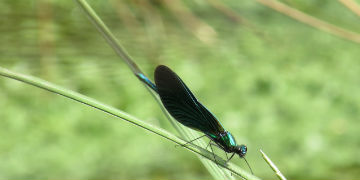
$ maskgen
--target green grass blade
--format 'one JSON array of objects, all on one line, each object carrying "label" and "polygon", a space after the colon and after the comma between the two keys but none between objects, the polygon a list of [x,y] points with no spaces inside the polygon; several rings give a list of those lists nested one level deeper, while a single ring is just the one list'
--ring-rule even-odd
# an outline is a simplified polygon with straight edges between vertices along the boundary
[{"label": "green grass blade", "polygon": [[[102,103],[96,100],[73,91],[69,90],[53,84],[44,80],[34,77],[13,72],[7,69],[0,67],[0,76],[2,76],[17,80],[37,87],[51,92],[65,97],[84,104],[119,118],[149,131],[173,142],[180,145],[186,143],[184,140],[160,128],[140,120],[122,111],[108,105]],[[225,168],[235,174],[248,179],[260,179],[240,169],[237,169],[237,167],[230,163],[226,165],[224,164],[224,160],[217,156],[215,156],[217,162],[221,162],[219,165]],[[200,147],[193,145],[195,146],[185,146],[185,148],[207,159],[208,160],[215,161],[212,154],[208,151]]]},{"label": "green grass blade", "polygon": [[[140,73],[144,74],[128,54],[105,24],[91,7],[85,0],[75,0],[89,19],[114,50],[128,66],[132,71],[135,75]],[[181,126],[170,116],[164,108],[156,93],[153,92],[150,88],[145,85],[152,95],[156,100],[164,113],[174,127],[179,133],[183,138],[190,140],[197,138],[199,135],[193,133],[188,129]],[[209,161],[198,156],[203,164],[215,179],[236,179],[229,172],[220,168],[215,164]],[[196,143],[202,147],[206,147],[206,143],[202,140],[198,140]],[[236,169],[240,169],[238,166]]]},{"label": "green grass blade", "polygon": [[276,174],[280,180],[287,180],[286,178],[277,167],[265,153],[260,149],[260,151],[264,159],[267,163],[272,169]]}]

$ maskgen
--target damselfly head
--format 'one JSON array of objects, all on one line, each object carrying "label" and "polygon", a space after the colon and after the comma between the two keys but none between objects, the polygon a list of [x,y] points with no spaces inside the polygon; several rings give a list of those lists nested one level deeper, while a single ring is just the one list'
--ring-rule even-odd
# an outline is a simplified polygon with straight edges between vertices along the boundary
[{"label": "damselfly head", "polygon": [[236,154],[237,154],[241,157],[239,158],[242,158],[246,155],[247,151],[247,146],[245,145],[240,145],[235,147],[237,148],[235,149],[236,151],[235,150]]}]

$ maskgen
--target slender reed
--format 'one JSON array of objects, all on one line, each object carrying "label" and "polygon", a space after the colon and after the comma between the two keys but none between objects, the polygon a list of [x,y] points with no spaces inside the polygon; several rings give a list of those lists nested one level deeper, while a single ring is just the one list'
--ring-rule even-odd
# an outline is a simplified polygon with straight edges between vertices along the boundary
[{"label": "slender reed", "polygon": [[275,10],[288,16],[301,22],[311,26],[315,28],[329,33],[342,38],[353,42],[360,43],[360,34],[347,30],[329,23],[316,18],[284,4],[278,1],[274,0],[256,0],[260,3]]}]

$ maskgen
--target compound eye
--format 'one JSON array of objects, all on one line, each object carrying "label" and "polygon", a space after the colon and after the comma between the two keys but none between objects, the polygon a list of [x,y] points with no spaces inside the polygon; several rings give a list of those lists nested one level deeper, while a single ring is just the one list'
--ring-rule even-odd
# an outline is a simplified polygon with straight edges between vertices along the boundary
[{"label": "compound eye", "polygon": [[242,153],[246,154],[247,150],[247,148],[244,144],[241,148]]},{"label": "compound eye", "polygon": [[247,147],[244,145],[240,145],[238,150],[240,151],[238,153],[240,157],[244,157],[246,155],[247,151]]}]

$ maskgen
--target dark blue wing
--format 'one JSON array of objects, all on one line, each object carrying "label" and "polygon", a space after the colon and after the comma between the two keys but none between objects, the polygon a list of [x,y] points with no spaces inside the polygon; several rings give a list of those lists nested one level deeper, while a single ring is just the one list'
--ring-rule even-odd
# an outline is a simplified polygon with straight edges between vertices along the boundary
[{"label": "dark blue wing", "polygon": [[167,110],[177,121],[186,126],[193,129],[201,131],[204,133],[209,134],[207,133],[216,134],[221,133],[225,131],[221,124],[209,110],[208,110],[199,102],[197,100],[192,93],[179,77],[170,69],[163,65],[161,65],[156,68],[155,73],[155,82],[157,89],[157,91],[163,104]]}]

